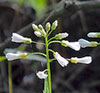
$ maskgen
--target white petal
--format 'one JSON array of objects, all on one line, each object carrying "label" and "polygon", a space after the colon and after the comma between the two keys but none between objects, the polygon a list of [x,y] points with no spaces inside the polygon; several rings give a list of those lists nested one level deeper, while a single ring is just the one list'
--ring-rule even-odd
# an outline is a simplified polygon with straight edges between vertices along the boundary
[{"label": "white petal", "polygon": [[97,33],[95,32],[91,32],[87,34],[87,36],[92,38],[97,37]]},{"label": "white petal", "polygon": [[6,57],[8,60],[9,61],[16,60],[14,59],[19,59],[20,55],[20,54],[8,53],[7,52]]},{"label": "white petal", "polygon": [[37,78],[44,79],[45,79],[49,76],[43,72],[45,71],[40,71],[35,74],[39,77]]},{"label": "white petal", "polygon": [[75,51],[79,51],[80,50],[80,46],[79,42],[68,42],[67,46],[68,44],[68,48],[69,47],[75,50]]},{"label": "white petal", "polygon": [[91,46],[91,42],[88,41],[84,39],[79,39],[78,41],[81,47],[84,48]]},{"label": "white petal", "polygon": [[32,42],[31,38],[27,38],[20,35],[16,33],[13,33],[12,36],[12,42],[23,43],[21,42],[27,43],[31,43]]},{"label": "white petal", "polygon": [[13,60],[22,58],[23,59],[27,57],[27,53],[23,53],[21,52],[19,53],[7,53],[6,55],[6,59],[7,57],[8,61],[12,61]]},{"label": "white petal", "polygon": [[78,58],[78,63],[82,63],[89,64],[92,62],[92,57],[90,56],[85,56],[87,57]]},{"label": "white petal", "polygon": [[56,58],[58,62],[62,67],[67,66],[68,63],[70,63],[57,52],[55,52],[55,58]]},{"label": "white petal", "polygon": [[24,42],[26,39],[22,36],[16,33],[13,33],[12,36],[12,42]]},{"label": "white petal", "polygon": [[37,37],[41,37],[42,36],[41,32],[37,31],[34,31],[34,33]]}]

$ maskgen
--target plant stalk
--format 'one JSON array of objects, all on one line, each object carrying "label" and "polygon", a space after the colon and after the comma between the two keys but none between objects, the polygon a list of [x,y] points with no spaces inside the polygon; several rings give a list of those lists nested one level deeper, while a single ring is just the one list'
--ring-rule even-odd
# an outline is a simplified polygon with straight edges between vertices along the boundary
[{"label": "plant stalk", "polygon": [[50,68],[49,55],[48,42],[48,36],[45,37],[45,41],[46,45],[45,43],[46,51],[47,58],[46,56],[47,60],[47,64],[48,74],[48,83],[49,93],[52,93],[51,84],[51,73]]}]

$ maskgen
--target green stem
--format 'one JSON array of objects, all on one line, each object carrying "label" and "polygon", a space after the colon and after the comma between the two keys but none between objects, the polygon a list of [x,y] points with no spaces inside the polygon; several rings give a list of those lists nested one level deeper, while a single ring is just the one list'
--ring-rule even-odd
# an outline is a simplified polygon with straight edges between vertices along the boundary
[{"label": "green stem", "polygon": [[48,74],[48,83],[49,93],[52,93],[51,84],[51,73],[50,68],[49,55],[48,42],[48,36],[45,37],[45,41],[46,45],[45,43],[46,51],[47,58],[46,56],[47,60],[47,64]]},{"label": "green stem", "polygon": [[57,40],[49,42],[48,46],[49,45],[53,43],[61,43],[61,41],[55,41]]},{"label": "green stem", "polygon": [[54,58],[49,61],[51,64],[51,62],[57,60]]},{"label": "green stem", "polygon": [[8,62],[8,69],[9,81],[9,93],[13,93],[12,90],[12,73],[11,62]]},{"label": "green stem", "polygon": [[46,54],[39,52],[34,52],[32,53],[28,53],[28,55],[37,54],[41,55],[45,57],[46,57]]},{"label": "green stem", "polygon": [[47,41],[49,42],[54,39],[56,39],[55,35],[54,37],[51,38]]},{"label": "green stem", "polygon": [[51,49],[49,49],[50,52],[55,53],[55,51]]},{"label": "green stem", "polygon": [[52,32],[53,30],[52,30],[48,33],[48,37]]}]

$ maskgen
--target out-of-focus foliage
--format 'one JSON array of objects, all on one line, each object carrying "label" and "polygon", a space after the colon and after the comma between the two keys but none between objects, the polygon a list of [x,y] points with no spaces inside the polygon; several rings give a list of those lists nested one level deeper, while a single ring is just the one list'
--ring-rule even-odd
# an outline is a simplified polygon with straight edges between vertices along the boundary
[{"label": "out-of-focus foliage", "polygon": [[0,62],[5,60],[7,58],[4,56],[0,56]]},{"label": "out-of-focus foliage", "polygon": [[25,0],[11,0],[12,2],[18,4],[20,6],[24,4]]},{"label": "out-of-focus foliage", "polygon": [[16,3],[21,6],[24,4],[27,5],[32,8],[35,9],[37,16],[38,17],[42,17],[44,15],[48,8],[47,4],[47,0],[10,0],[13,1],[15,3]]}]

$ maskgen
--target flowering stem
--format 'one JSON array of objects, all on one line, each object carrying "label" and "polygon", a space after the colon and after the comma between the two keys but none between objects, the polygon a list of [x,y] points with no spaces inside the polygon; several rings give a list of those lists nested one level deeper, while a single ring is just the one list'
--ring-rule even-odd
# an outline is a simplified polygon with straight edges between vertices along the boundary
[{"label": "flowering stem", "polygon": [[46,57],[46,54],[39,52],[34,52],[32,53],[28,53],[28,55],[37,54],[41,55],[45,57]]},{"label": "flowering stem", "polygon": [[49,42],[48,46],[49,45],[53,43],[61,43],[61,41],[55,41],[57,40]]},{"label": "flowering stem", "polygon": [[52,91],[51,86],[51,73],[50,68],[49,55],[48,42],[48,36],[45,37],[45,41],[46,53],[47,63],[48,75],[48,83],[49,93],[53,93],[50,91]]},{"label": "flowering stem", "polygon": [[51,49],[49,49],[50,52],[55,53],[55,51]]},{"label": "flowering stem", "polygon": [[48,37],[52,32],[53,30],[52,30],[48,33]]},{"label": "flowering stem", "polygon": [[57,59],[54,58],[49,61],[50,63],[55,60]]},{"label": "flowering stem", "polygon": [[54,39],[56,39],[55,35],[54,37],[51,38],[47,41],[49,42]]},{"label": "flowering stem", "polygon": [[8,62],[8,69],[9,81],[9,93],[12,93],[12,74],[11,71],[12,73],[11,68],[11,62]]}]

